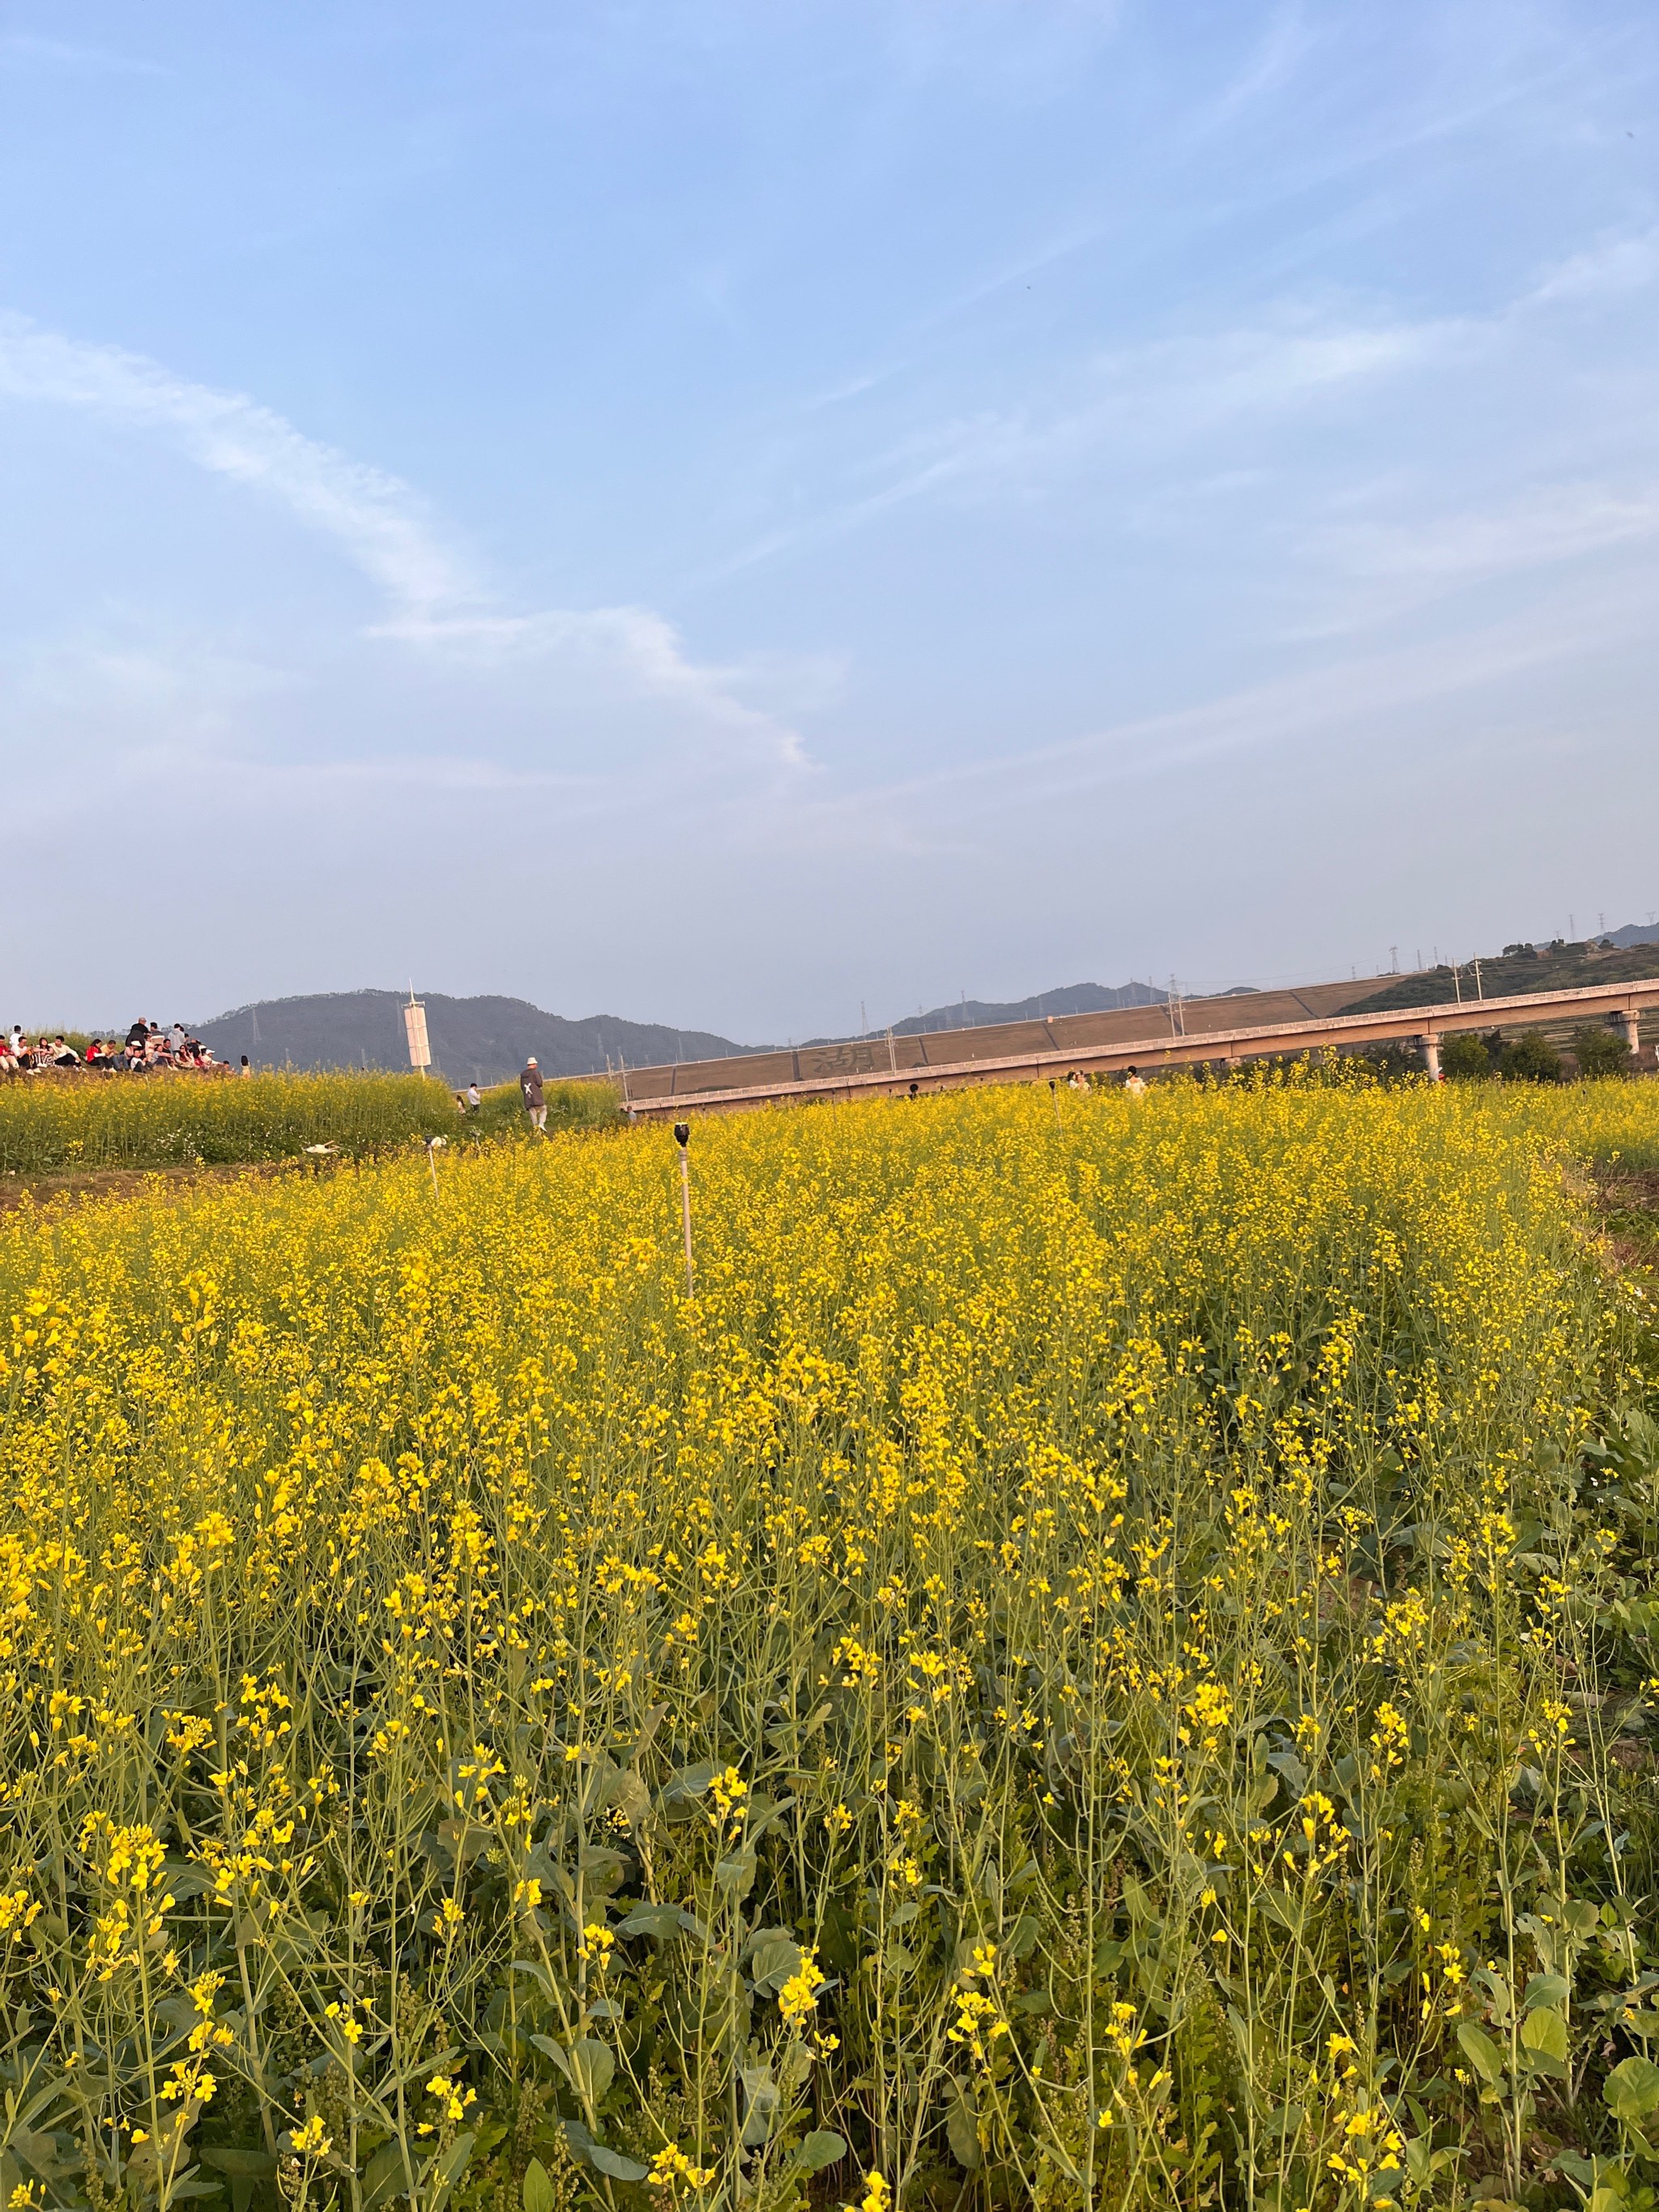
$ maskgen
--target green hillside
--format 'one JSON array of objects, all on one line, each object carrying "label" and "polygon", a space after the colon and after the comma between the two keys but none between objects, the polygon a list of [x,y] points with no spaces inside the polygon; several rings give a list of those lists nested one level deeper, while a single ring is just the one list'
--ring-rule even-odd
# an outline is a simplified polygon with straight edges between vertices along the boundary
[{"label": "green hillside", "polygon": [[1346,1014],[1443,1004],[1462,998],[1491,1000],[1558,989],[1650,978],[1659,975],[1659,944],[1647,943],[1606,950],[1597,942],[1559,942],[1516,949],[1478,962],[1454,968],[1447,963],[1409,974],[1342,1008]]}]

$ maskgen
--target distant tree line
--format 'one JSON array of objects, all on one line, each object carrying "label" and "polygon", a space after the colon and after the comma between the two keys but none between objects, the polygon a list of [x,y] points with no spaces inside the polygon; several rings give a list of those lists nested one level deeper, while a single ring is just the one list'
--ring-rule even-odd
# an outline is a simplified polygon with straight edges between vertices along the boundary
[{"label": "distant tree line", "polygon": [[[1491,1079],[1539,1084],[1559,1083],[1567,1078],[1567,1061],[1540,1031],[1534,1028],[1510,1039],[1496,1029],[1487,1035],[1469,1031],[1444,1038],[1441,1048],[1442,1071],[1449,1079],[1468,1081]],[[1573,1032],[1570,1049],[1580,1079],[1595,1079],[1623,1075],[1629,1071],[1631,1054],[1628,1041],[1615,1030],[1597,1025],[1585,1025]]]}]

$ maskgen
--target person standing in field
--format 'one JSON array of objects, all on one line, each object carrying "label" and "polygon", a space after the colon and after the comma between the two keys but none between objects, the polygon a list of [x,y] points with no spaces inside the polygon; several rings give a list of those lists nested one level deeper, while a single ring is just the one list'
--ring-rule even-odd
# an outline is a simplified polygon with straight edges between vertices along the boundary
[{"label": "person standing in field", "polygon": [[249,1056],[245,1054],[240,1056],[239,1073],[239,1078],[251,1078],[252,1073]]},{"label": "person standing in field", "polygon": [[519,1079],[523,1103],[528,1115],[532,1129],[544,1135],[546,1112],[542,1077],[535,1057],[532,1056],[527,1060]]},{"label": "person standing in field", "polygon": [[475,1080],[467,1086],[465,1097],[465,1108],[469,1112],[481,1111],[482,1101],[478,1083]]},{"label": "person standing in field", "polygon": [[1127,1070],[1123,1086],[1124,1091],[1132,1097],[1137,1098],[1144,1097],[1146,1088],[1145,1082],[1139,1076],[1136,1066],[1131,1065]]}]

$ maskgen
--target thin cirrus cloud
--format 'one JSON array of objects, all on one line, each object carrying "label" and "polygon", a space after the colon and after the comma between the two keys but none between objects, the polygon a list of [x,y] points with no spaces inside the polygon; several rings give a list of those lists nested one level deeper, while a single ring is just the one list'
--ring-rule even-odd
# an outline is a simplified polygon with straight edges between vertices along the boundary
[{"label": "thin cirrus cloud", "polygon": [[33,66],[66,70],[151,77],[163,76],[169,74],[161,65],[151,60],[103,48],[36,34],[14,32],[0,36],[0,66]]},{"label": "thin cirrus cloud", "polygon": [[[1565,380],[1558,380],[1566,404],[1550,438],[1533,443],[1534,482],[1515,488],[1505,456],[1504,483],[1484,500],[1436,498],[1423,483],[1381,486],[1376,498],[1388,512],[1315,522],[1299,534],[1299,550],[1309,574],[1322,580],[1308,595],[1317,611],[1285,635],[1307,639],[1387,622],[1454,592],[1623,550],[1643,561],[1659,531],[1659,485],[1646,385],[1625,394],[1602,384],[1593,407],[1573,407]],[[1544,270],[1488,317],[1465,319],[1458,327],[1464,359],[1488,370],[1508,353],[1522,357],[1546,332],[1560,332],[1601,303],[1648,289],[1659,277],[1659,229],[1611,236]]]},{"label": "thin cirrus cloud", "polygon": [[1143,474],[1173,453],[1248,417],[1268,417],[1329,392],[1423,365],[1467,341],[1469,326],[1455,319],[1346,321],[1287,313],[1284,319],[1106,351],[1065,378],[1064,386],[1017,409],[988,410],[918,428],[854,465],[868,486],[849,499],[769,531],[709,568],[703,581],[729,577],[801,547],[847,535],[896,508],[932,497],[969,501],[1003,495],[1026,496],[1073,483],[1080,471],[1098,468]]},{"label": "thin cirrus cloud", "polygon": [[[69,409],[166,440],[196,465],[274,504],[333,545],[372,583],[383,603],[368,634],[473,672],[546,664],[590,700],[604,695],[613,710],[642,699],[682,717],[704,765],[799,770],[809,765],[799,733],[738,694],[745,672],[694,661],[672,624],[652,610],[634,605],[507,611],[445,540],[437,521],[408,483],[304,434],[276,412],[246,396],[181,380],[147,356],[44,330],[21,316],[0,318],[0,399]],[[463,764],[432,762],[410,765],[421,780],[435,769],[447,784],[467,778]],[[489,765],[477,771],[491,785],[504,771]]]},{"label": "thin cirrus cloud", "polygon": [[1547,270],[1527,295],[1523,305],[1534,307],[1638,291],[1652,284],[1659,276],[1659,226],[1631,234],[1615,234]]},{"label": "thin cirrus cloud", "polygon": [[[967,499],[1071,483],[1088,470],[1154,478],[1168,511],[1170,463],[1182,452],[1253,419],[1262,422],[1344,389],[1423,370],[1481,369],[1526,342],[1545,317],[1644,289],[1659,278],[1659,229],[1613,236],[1545,270],[1487,315],[1333,321],[1288,313],[1278,322],[1158,343],[1103,356],[1091,369],[1088,396],[1020,412],[991,413],[921,432],[871,462],[868,473],[886,479],[847,504],[762,540],[728,565],[746,567],[813,537],[851,531],[890,508],[931,495]],[[1304,639],[1376,623],[1461,586],[1641,543],[1659,532],[1659,490],[1647,483],[1613,484],[1577,476],[1478,507],[1433,510],[1418,502],[1407,520],[1315,525],[1292,535],[1310,574],[1330,580],[1339,605],[1283,634]]]},{"label": "thin cirrus cloud", "polygon": [[[1369,720],[1537,677],[1549,667],[1620,653],[1651,627],[1652,544],[1659,536],[1659,477],[1592,475],[1580,469],[1480,501],[1383,479],[1376,500],[1361,487],[1327,487],[1324,505],[1362,512],[1285,531],[1285,544],[1303,579],[1303,605],[1328,611],[1278,632],[1277,641],[1305,643],[1373,628],[1461,591],[1527,572],[1562,571],[1549,599],[1443,635],[1407,636],[1260,684],[1015,754],[997,754],[831,802],[848,821],[917,815],[970,839],[969,823],[1213,759]],[[1488,386],[1495,368],[1522,356],[1552,315],[1642,289],[1659,275],[1659,233],[1614,235],[1540,272],[1491,312],[1410,321],[1285,324],[1133,349],[1101,362],[1096,397],[1047,418],[988,417],[913,441],[884,486],[834,517],[846,527],[903,498],[1076,477],[1084,465],[1140,471],[1246,418],[1300,405],[1321,391],[1418,369],[1472,371]],[[1589,566],[1600,554],[1628,556],[1613,574]],[[1152,466],[1164,513],[1170,508],[1168,470]]]},{"label": "thin cirrus cloud", "polygon": [[1182,708],[1136,718],[1010,755],[959,763],[830,802],[821,811],[849,840],[884,830],[897,839],[905,823],[928,823],[933,834],[916,842],[937,850],[975,848],[988,820],[1006,826],[1015,810],[1037,811],[1105,788],[1145,782],[1243,754],[1329,738],[1334,727],[1355,734],[1386,726],[1391,717],[1519,682],[1530,682],[1555,665],[1619,651],[1651,609],[1651,586],[1645,579],[1631,578],[1616,586],[1561,596],[1545,613],[1507,614],[1450,638],[1418,640],[1400,647],[1358,652]]},{"label": "thin cirrus cloud", "polygon": [[1629,489],[1589,483],[1551,487],[1489,508],[1401,526],[1377,526],[1324,533],[1322,550],[1345,569],[1365,577],[1430,586],[1482,580],[1523,569],[1570,561],[1618,545],[1652,538],[1659,531],[1659,485],[1650,483]]},{"label": "thin cirrus cloud", "polygon": [[177,379],[152,360],[114,347],[82,343],[9,316],[0,325],[0,395],[15,401],[52,404],[168,436],[197,464],[278,502],[299,520],[333,539],[382,592],[398,618],[414,619],[469,597],[465,579],[436,540],[407,485],[304,436],[276,414],[246,398]]}]

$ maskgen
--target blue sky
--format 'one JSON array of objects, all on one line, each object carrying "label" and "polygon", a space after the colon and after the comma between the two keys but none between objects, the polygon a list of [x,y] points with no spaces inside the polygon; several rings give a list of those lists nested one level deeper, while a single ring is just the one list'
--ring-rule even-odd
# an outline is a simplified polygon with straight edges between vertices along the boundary
[{"label": "blue sky", "polygon": [[705,0],[100,5],[0,6],[0,734],[9,771],[5,927],[19,1018],[201,1016],[257,996],[374,983],[520,993],[569,1015],[605,1010],[760,1039],[851,1027],[956,996],[1006,997],[1085,977],[1216,982],[1322,975],[1628,921],[1659,907],[1659,21],[1648,0]]}]

